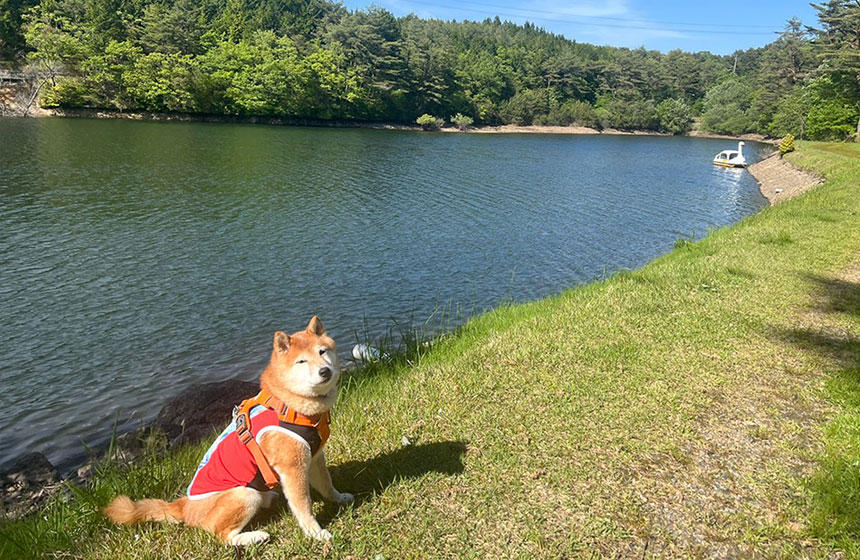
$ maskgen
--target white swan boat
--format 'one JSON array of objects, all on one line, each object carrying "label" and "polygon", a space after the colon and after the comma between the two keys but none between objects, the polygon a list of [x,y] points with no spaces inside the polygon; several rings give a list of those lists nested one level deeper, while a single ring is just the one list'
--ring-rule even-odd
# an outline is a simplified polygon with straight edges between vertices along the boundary
[{"label": "white swan boat", "polygon": [[716,165],[724,167],[746,167],[746,161],[743,152],[743,146],[746,144],[742,141],[738,143],[737,150],[723,150],[714,157],[713,162]]}]

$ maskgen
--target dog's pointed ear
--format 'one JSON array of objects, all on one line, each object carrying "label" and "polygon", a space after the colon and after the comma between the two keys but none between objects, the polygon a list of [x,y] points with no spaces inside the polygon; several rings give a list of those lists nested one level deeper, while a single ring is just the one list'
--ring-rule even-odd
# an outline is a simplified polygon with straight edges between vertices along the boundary
[{"label": "dog's pointed ear", "polygon": [[325,329],[322,322],[316,315],[310,321],[308,325],[306,330],[310,333],[319,336],[325,335]]},{"label": "dog's pointed ear", "polygon": [[290,336],[283,332],[279,331],[274,334],[274,338],[273,345],[275,351],[281,353],[285,353],[289,350],[290,344]]}]

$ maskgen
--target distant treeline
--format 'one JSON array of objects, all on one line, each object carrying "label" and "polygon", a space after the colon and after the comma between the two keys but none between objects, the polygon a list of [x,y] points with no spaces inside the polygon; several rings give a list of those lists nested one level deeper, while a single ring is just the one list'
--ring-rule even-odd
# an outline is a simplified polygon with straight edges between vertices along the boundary
[{"label": "distant treeline", "polygon": [[214,114],[414,123],[424,113],[447,119],[460,112],[480,124],[547,124],[685,132],[697,117],[705,130],[734,134],[757,132],[775,136],[791,133],[809,139],[845,139],[857,133],[860,96],[860,5],[854,0],[834,0],[818,5],[820,29],[807,28],[793,19],[772,44],[727,56],[699,53],[645,51],[582,44],[528,24],[518,25],[496,19],[463,23],[395,16],[381,8],[353,11],[324,0],[0,0],[0,56],[46,77],[43,105]]}]

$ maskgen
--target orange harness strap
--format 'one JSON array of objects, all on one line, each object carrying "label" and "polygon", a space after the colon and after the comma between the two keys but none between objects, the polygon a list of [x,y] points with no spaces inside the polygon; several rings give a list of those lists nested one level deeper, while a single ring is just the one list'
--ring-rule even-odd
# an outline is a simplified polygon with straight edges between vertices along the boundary
[{"label": "orange harness strap", "polygon": [[285,423],[313,427],[317,429],[324,444],[329,435],[330,413],[327,411],[321,414],[309,417],[289,407],[283,402],[262,389],[258,395],[241,403],[235,415],[236,431],[238,438],[251,452],[268,489],[272,489],[279,483],[279,479],[262,452],[251,431],[250,411],[257,405],[261,405],[276,412],[280,421]]}]

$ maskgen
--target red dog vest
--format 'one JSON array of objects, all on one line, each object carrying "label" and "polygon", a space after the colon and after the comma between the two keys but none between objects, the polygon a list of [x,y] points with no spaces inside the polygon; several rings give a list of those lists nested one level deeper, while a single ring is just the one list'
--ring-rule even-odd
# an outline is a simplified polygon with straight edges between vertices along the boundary
[{"label": "red dog vest", "polygon": [[[246,486],[261,490],[267,489],[259,468],[250,450],[238,438],[234,419],[217,438],[204,455],[188,488],[187,495],[189,499],[203,499],[215,493],[237,487]],[[328,437],[328,413],[321,421],[318,427],[288,423],[281,420],[276,411],[259,404],[250,410],[250,429],[255,441],[259,444],[260,436],[268,431],[276,430],[295,438],[308,446],[312,456],[322,448]]]}]

